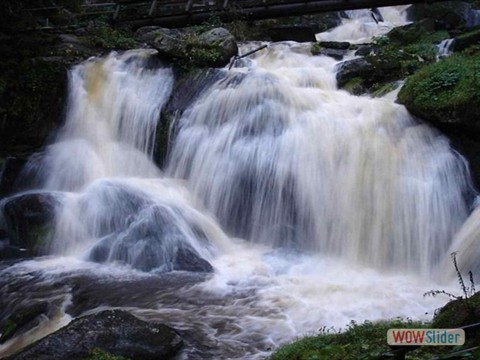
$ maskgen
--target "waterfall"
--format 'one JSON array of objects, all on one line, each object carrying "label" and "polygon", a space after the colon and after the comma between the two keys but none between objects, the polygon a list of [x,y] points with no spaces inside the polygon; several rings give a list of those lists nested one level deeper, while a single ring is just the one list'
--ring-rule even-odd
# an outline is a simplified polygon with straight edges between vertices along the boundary
[{"label": "waterfall", "polygon": [[167,173],[172,176],[189,180],[189,187],[217,217],[230,235],[274,247],[331,254],[349,261],[382,269],[406,270],[426,275],[431,274],[447,250],[454,234],[467,216],[468,208],[465,198],[468,180],[464,161],[450,149],[448,140],[432,129],[413,120],[403,107],[382,99],[356,97],[335,88],[335,61],[325,57],[315,58],[307,54],[308,48],[300,45],[278,44],[257,56],[251,69],[238,68],[215,86],[184,114],[178,123],[177,134]]},{"label": "waterfall", "polygon": [[81,189],[95,180],[110,177],[155,177],[160,173],[151,160],[157,124],[161,109],[171,92],[173,76],[169,68],[149,68],[148,62],[153,59],[148,52],[132,51],[122,55],[113,53],[105,58],[90,60],[73,68],[69,75],[69,95],[66,124],[58,135],[54,144],[48,147],[42,160],[40,175],[43,189],[73,191]]},{"label": "waterfall", "polygon": [[455,39],[451,38],[453,39],[445,39],[440,42],[437,46],[438,52],[437,59],[439,59],[450,56],[452,47],[455,41]]},{"label": "waterfall", "polygon": [[338,26],[327,32],[321,33],[316,35],[317,41],[347,41],[351,43],[361,43],[370,42],[373,37],[385,34],[394,27],[406,24],[406,19],[407,15],[406,10],[409,6],[399,6],[395,7],[380,8],[379,11],[380,16],[374,14],[369,10],[356,10],[346,11],[346,18],[342,19],[342,23]]},{"label": "waterfall", "polygon": [[[43,154],[34,156],[27,166],[27,171],[37,177],[42,191],[49,191],[61,196],[61,207],[57,210],[54,241],[43,251],[51,254],[75,256],[101,262],[120,262],[142,270],[169,271],[183,266],[189,269],[206,270],[211,268],[204,259],[210,259],[214,251],[212,240],[221,241],[224,236],[211,219],[200,211],[201,206],[180,183],[164,178],[152,159],[156,130],[161,110],[171,93],[173,82],[173,75],[170,68],[161,67],[155,59],[155,51],[137,50],[121,54],[113,53],[103,58],[91,59],[73,68],[69,74],[69,97],[65,124],[58,134],[55,142],[47,148]],[[189,264],[186,258],[192,259]]]},{"label": "waterfall", "polygon": [[[55,317],[43,318],[37,327],[0,345],[0,357],[14,353],[21,347],[66,324],[72,317],[106,308],[123,308],[146,320],[165,323],[177,329],[186,340],[181,359],[263,359],[279,345],[322,328],[342,329],[352,321],[382,320],[400,317],[426,321],[447,299],[422,296],[427,291],[439,288],[455,293],[455,285],[435,281],[451,267],[449,252],[464,249],[472,254],[464,263],[474,264],[478,209],[466,223],[472,196],[465,160],[450,148],[449,141],[436,130],[412,118],[403,106],[394,103],[392,98],[356,97],[336,87],[338,62],[326,56],[311,56],[311,44],[276,43],[246,59],[238,60],[234,69],[221,69],[190,106],[172,122],[169,155],[163,170],[154,163],[155,133],[161,113],[172,92],[174,72],[160,64],[151,50],[138,50],[91,59],[71,69],[66,121],[53,143],[30,159],[23,176],[33,189],[16,196],[46,194],[56,198],[54,238],[44,249],[47,255],[0,269],[0,295],[5,309],[0,319],[44,301],[55,310]],[[375,23],[369,11],[351,11],[338,28],[316,36],[320,40],[349,40],[360,44],[405,22],[405,7],[381,8],[383,22]],[[257,43],[242,44],[241,54],[258,47]]]}]

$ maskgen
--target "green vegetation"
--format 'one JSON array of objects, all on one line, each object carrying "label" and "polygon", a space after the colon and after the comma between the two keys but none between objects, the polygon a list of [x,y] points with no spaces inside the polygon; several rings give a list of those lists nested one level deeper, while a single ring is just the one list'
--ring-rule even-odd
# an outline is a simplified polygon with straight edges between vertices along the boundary
[{"label": "green vegetation", "polygon": [[118,356],[112,355],[98,348],[96,348],[91,351],[91,355],[83,360],[128,360],[130,359],[120,356]]},{"label": "green vegetation", "polygon": [[[374,323],[370,322],[366,322],[362,324],[351,323],[345,332],[339,333],[334,333],[324,332],[317,336],[310,336],[279,348],[270,358],[270,360],[370,360],[381,359],[391,350],[387,344],[386,338],[387,330],[393,328],[431,328],[431,326],[418,322],[394,320]],[[432,347],[422,347],[407,354],[406,359],[413,360],[446,359],[452,352],[459,351],[459,348],[451,347],[430,346]],[[471,352],[462,353],[462,359],[477,359],[479,354]]]},{"label": "green vegetation", "polygon": [[399,101],[407,106],[411,112],[426,119],[437,120],[443,122],[449,122],[454,121],[471,123],[476,122],[480,119],[480,63],[477,57],[460,54],[452,56],[437,63],[425,67],[415,74],[407,79],[406,83],[399,94]]},{"label": "green vegetation", "polygon": [[134,48],[138,46],[138,44],[135,40],[132,32],[126,29],[117,29],[113,28],[107,24],[102,24],[93,30],[90,36],[87,37],[87,41],[90,45],[104,49],[109,50],[122,50]]}]

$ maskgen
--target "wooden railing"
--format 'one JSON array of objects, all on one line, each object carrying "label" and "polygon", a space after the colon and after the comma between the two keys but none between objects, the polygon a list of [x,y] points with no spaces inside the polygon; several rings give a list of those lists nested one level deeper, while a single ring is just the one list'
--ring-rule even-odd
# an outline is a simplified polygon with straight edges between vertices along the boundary
[{"label": "wooden railing", "polygon": [[[104,2],[91,1],[82,6],[80,11],[75,13],[75,16],[82,17],[104,14],[110,16],[114,20],[120,22],[128,22],[134,26],[155,25],[174,27],[199,24],[214,17],[226,22],[238,19],[243,20],[251,20],[317,13],[323,12],[410,4],[415,3],[426,3],[426,0],[284,0],[116,0]],[[45,7],[33,7],[24,11],[49,13],[63,9],[57,6],[47,6]]]}]

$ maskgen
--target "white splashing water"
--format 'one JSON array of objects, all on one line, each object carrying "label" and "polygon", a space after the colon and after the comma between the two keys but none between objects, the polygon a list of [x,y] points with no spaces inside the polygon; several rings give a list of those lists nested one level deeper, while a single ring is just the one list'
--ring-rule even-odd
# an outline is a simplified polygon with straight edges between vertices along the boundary
[{"label": "white splashing water", "polygon": [[316,34],[317,41],[346,41],[357,44],[360,43],[367,43],[371,41],[372,37],[385,34],[396,26],[405,25],[407,22],[406,17],[407,15],[406,10],[409,6],[398,6],[394,7],[379,8],[383,21],[376,22],[372,16],[371,10],[358,10],[346,11],[348,18],[342,19],[342,23],[338,26],[327,32]]},{"label": "white splashing water", "polygon": [[[188,179],[190,187],[216,216],[229,234],[265,245],[332,255],[353,263],[395,271],[408,271],[428,276],[437,271],[435,266],[446,252],[454,234],[467,216],[467,206],[463,196],[468,183],[464,162],[452,152],[446,139],[428,127],[415,122],[404,108],[386,100],[352,96],[346,92],[335,90],[334,61],[325,57],[311,57],[293,49],[296,45],[274,45],[256,58],[257,68],[250,70],[242,80],[220,82],[193,107],[186,112],[180,121],[168,173],[175,177]],[[231,79],[237,79],[240,73],[231,73]]]},{"label": "white splashing water", "polygon": [[43,187],[47,189],[73,191],[81,189],[95,180],[108,177],[155,177],[159,175],[159,171],[150,159],[153,150],[156,128],[161,109],[171,91],[173,79],[170,69],[161,68],[155,69],[144,68],[153,54],[146,51],[131,51],[122,55],[112,54],[103,59],[93,59],[75,67],[69,74],[70,78],[68,113],[66,123],[59,135],[57,141],[47,149],[46,160],[43,166]]},{"label": "white splashing water", "polygon": [[437,59],[445,58],[446,57],[450,56],[452,51],[452,47],[455,41],[455,39],[451,38],[453,39],[445,39],[440,42],[437,46],[438,52]]}]

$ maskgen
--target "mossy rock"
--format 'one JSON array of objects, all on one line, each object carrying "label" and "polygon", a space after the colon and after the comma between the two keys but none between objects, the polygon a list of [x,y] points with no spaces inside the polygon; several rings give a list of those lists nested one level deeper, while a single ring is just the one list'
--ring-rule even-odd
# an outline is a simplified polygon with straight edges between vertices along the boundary
[{"label": "mossy rock", "polygon": [[470,31],[464,33],[456,37],[455,36],[455,41],[453,45],[453,49],[455,52],[462,51],[472,46],[479,45],[480,45],[480,28],[477,28],[477,29]]},{"label": "mossy rock", "polygon": [[478,128],[480,124],[480,63],[476,57],[470,56],[456,55],[425,67],[408,79],[398,95],[399,102],[405,105],[410,112],[419,117],[435,123],[455,123],[464,124]]}]

